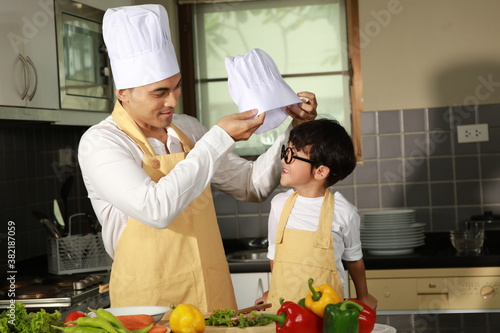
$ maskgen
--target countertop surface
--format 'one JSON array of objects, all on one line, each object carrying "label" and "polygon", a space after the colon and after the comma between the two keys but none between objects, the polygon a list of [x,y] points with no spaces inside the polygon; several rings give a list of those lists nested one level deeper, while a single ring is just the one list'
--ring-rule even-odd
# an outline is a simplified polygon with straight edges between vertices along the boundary
[{"label": "countertop surface", "polygon": [[[364,250],[364,261],[366,270],[397,269],[432,268],[450,268],[473,267],[491,267],[500,266],[500,231],[497,230],[485,231],[485,240],[483,249],[479,255],[475,256],[459,256],[450,241],[448,232],[433,232],[425,234],[425,245],[415,248],[414,253],[402,255],[389,255],[385,256],[375,255],[371,255],[369,251]],[[238,263],[229,263],[230,273],[236,273],[263,272],[270,272],[270,265],[268,261],[266,262]],[[245,242],[233,240],[231,241],[224,241],[227,253],[246,249],[240,245]]]}]

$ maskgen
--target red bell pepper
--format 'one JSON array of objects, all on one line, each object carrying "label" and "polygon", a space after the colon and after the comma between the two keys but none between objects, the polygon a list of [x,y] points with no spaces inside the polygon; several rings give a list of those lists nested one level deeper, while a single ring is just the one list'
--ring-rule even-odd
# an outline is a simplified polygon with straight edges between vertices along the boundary
[{"label": "red bell pepper", "polygon": [[359,315],[359,333],[368,333],[372,332],[373,329],[376,322],[376,314],[374,310],[372,308],[356,299],[351,298],[347,299],[355,302],[363,306],[363,310]]},{"label": "red bell pepper", "polygon": [[276,315],[272,314],[262,314],[261,317],[271,319],[276,321],[276,332],[281,333],[322,333],[322,322],[323,320],[312,312],[297,304],[291,301],[287,301],[282,303],[282,304]]}]

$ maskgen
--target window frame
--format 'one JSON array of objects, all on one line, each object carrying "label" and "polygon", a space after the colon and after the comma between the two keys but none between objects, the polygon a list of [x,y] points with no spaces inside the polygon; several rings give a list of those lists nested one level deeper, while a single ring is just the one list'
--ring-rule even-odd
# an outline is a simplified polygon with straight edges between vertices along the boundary
[{"label": "window frame", "polygon": [[[360,114],[362,111],[362,87],[361,64],[359,29],[359,9],[358,0],[346,0],[346,7],[347,38],[350,84],[351,126],[351,134],[355,150],[356,158],[357,162],[362,162],[362,149],[360,125]],[[193,6],[204,1],[195,0],[187,1],[178,1],[178,19],[180,39],[180,67],[183,82],[182,87],[182,93],[183,113],[197,118],[196,105],[194,46],[193,33]],[[244,156],[251,159],[252,157]]]}]

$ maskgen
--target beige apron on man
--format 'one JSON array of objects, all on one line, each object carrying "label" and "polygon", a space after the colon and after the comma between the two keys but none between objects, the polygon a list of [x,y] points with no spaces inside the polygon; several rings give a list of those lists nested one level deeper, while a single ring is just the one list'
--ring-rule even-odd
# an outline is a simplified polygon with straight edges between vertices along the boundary
[{"label": "beige apron on man", "polygon": [[280,299],[297,302],[309,293],[308,280],[311,276],[314,280],[313,286],[319,286],[323,284],[329,284],[343,300],[343,288],[337,270],[333,244],[334,240],[331,231],[333,218],[334,198],[330,191],[326,189],[319,220],[317,231],[298,230],[286,228],[287,221],[298,194],[294,192],[286,201],[279,221],[276,237],[276,247],[271,280],[271,284],[268,295],[268,302],[273,304],[269,311],[277,311],[280,307]]},{"label": "beige apron on man", "polygon": [[[170,306],[172,304],[190,303],[195,305],[203,312],[208,312],[214,309],[227,308],[236,309],[236,305],[233,288],[217,222],[210,186],[207,186],[202,194],[189,205],[172,223],[168,228],[162,229],[151,228],[130,217],[116,247],[110,282],[110,298],[112,307],[148,305]],[[117,125],[136,142],[145,155],[143,162],[143,168],[153,181],[157,182],[174,168],[176,164],[184,159],[186,155],[193,147],[192,141],[174,125],[171,125],[179,137],[185,152],[163,155],[157,155],[137,125],[118,102],[112,114]]]}]

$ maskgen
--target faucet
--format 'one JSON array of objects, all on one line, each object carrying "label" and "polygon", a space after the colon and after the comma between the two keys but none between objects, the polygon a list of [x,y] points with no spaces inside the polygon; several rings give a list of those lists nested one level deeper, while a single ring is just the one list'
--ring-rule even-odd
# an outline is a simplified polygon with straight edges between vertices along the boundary
[{"label": "faucet", "polygon": [[252,239],[248,244],[250,248],[267,248],[268,244],[268,238],[255,238],[257,239]]}]

